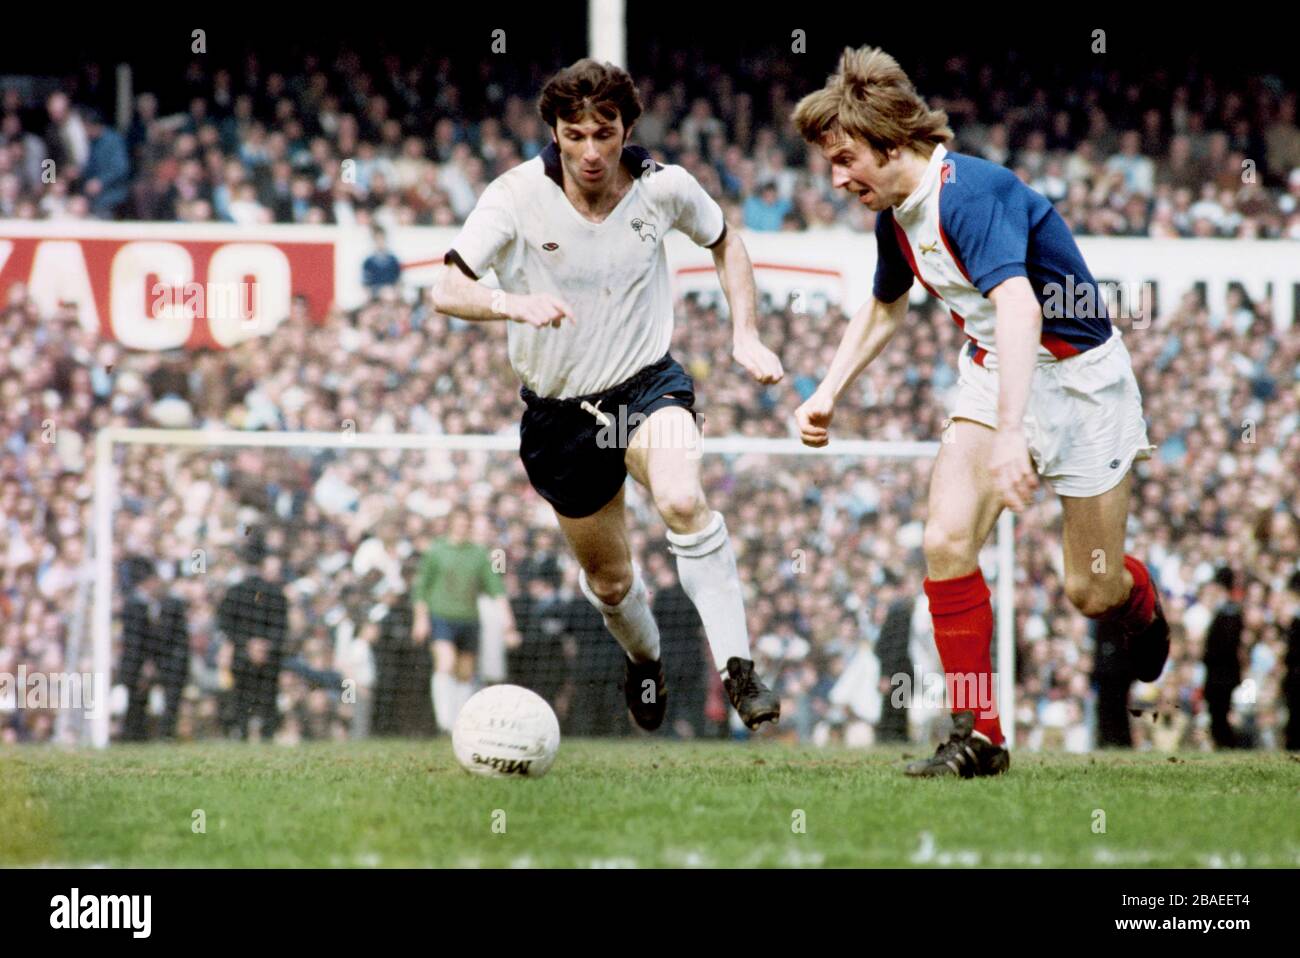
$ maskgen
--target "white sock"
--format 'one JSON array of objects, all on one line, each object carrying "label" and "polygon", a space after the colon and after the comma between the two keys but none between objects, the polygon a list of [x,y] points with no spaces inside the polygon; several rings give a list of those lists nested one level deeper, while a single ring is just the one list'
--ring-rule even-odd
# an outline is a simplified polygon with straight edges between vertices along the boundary
[{"label": "white sock", "polygon": [[648,602],[647,589],[638,569],[634,565],[632,585],[618,605],[609,605],[600,600],[591,589],[584,570],[580,569],[579,580],[580,588],[591,604],[601,612],[607,629],[613,634],[633,662],[639,663],[657,661],[660,657],[660,634]]},{"label": "white sock", "polygon": [[476,690],[476,682],[473,680],[469,681],[455,681],[455,687],[453,712],[451,719],[453,726],[460,711],[472,696]]},{"label": "white sock", "polygon": [[667,534],[671,551],[676,555],[679,578],[683,588],[695,605],[701,619],[719,672],[725,675],[727,660],[732,657],[751,658],[742,592],[735,557],[722,514],[714,510],[707,528],[695,533],[679,534],[669,530]]},{"label": "white sock", "polygon": [[455,678],[452,674],[435,671],[432,677],[432,693],[436,723],[439,729],[448,733],[452,728],[455,715],[458,710],[456,702]]}]

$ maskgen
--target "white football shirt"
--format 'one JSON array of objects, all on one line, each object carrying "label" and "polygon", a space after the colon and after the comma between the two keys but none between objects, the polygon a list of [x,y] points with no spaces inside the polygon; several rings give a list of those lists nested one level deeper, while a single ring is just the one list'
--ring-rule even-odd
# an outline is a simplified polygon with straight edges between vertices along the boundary
[{"label": "white football shirt", "polygon": [[606,390],[662,358],[669,348],[674,323],[664,238],[669,229],[679,229],[700,246],[714,246],[724,237],[725,223],[721,209],[689,172],[677,165],[657,166],[642,147],[625,147],[620,160],[635,178],[627,193],[601,224],[582,218],[563,191],[558,147],[553,142],[538,156],[499,176],[485,189],[444,259],[479,278],[491,268],[505,291],[517,294],[551,293],[571,305],[577,322],[539,329],[515,321],[508,324],[509,361],[523,382],[540,397],[567,398]]}]

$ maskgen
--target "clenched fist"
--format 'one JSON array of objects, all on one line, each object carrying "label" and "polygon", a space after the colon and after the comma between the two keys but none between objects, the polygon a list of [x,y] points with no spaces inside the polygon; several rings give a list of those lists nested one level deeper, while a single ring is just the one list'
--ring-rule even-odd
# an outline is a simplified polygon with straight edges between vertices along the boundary
[{"label": "clenched fist", "polygon": [[735,339],[733,347],[733,358],[749,372],[752,377],[760,383],[773,384],[780,381],[784,374],[781,362],[778,357],[755,337],[749,336]]},{"label": "clenched fist", "polygon": [[829,395],[818,390],[796,410],[795,416],[800,432],[800,437],[803,443],[811,447],[823,447],[829,442],[829,427],[833,417],[834,399]]},{"label": "clenched fist", "polygon": [[524,323],[535,328],[544,328],[550,326],[559,327],[563,319],[574,320],[573,310],[566,302],[555,296],[544,293],[525,295],[508,294],[501,291],[495,291],[492,298],[492,309],[512,321]]}]

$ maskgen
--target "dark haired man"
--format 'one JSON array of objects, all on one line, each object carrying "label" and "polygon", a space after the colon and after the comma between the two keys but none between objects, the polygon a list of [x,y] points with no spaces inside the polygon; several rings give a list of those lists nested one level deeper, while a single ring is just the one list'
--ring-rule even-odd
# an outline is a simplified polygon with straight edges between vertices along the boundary
[{"label": "dark haired man", "polygon": [[1239,744],[1236,732],[1229,720],[1233,692],[1241,682],[1241,653],[1244,624],[1243,608],[1234,597],[1236,579],[1233,570],[1225,566],[1215,572],[1212,591],[1215,598],[1215,611],[1205,636],[1203,661],[1205,668],[1204,697],[1211,722],[1211,736],[1216,749],[1237,748]]},{"label": "dark haired man", "polygon": [[130,591],[123,608],[123,649],[118,682],[127,689],[128,705],[122,731],[122,740],[142,741],[148,738],[148,704],[151,688],[156,684],[163,689],[164,709],[159,724],[159,735],[167,740],[175,738],[182,695],[189,671],[189,612],[186,602],[169,591],[168,584],[159,574],[154,562],[142,556],[132,556],[126,562],[126,579]]},{"label": "dark haired man", "polygon": [[[754,673],[736,562],[722,515],[708,507],[701,487],[693,380],[669,354],[673,315],[663,237],[674,227],[711,251],[734,319],[734,358],[761,383],[776,383],[784,375],[778,358],[759,342],[752,266],[740,237],[728,231],[719,206],[684,168],[657,165],[646,151],[627,143],[642,106],[629,74],[611,65],[583,59],[547,81],[538,108],[554,139],[542,153],[489,184],[450,250],[433,300],[438,311],[475,321],[508,320],[509,359],[524,383],[520,454],[531,483],[550,504],[581,566],[581,589],[627,653],[625,698],[635,721],[646,730],[661,725],[666,707],[660,638],[640,571],[633,567],[624,514],[624,482],[628,473],[647,489],[666,525],[682,586],[696,606],[732,703],[749,728],[779,718],[780,702]],[[501,288],[495,291],[476,281],[493,269]]]},{"label": "dark haired man", "polygon": [[282,562],[261,541],[255,541],[244,549],[244,558],[249,570],[246,576],[227,591],[217,610],[215,623],[233,647],[232,665],[233,686],[224,711],[223,726],[227,734],[248,740],[250,719],[259,718],[261,738],[272,739],[279,726],[280,716],[277,700],[279,678],[288,645],[288,601],[282,585]]}]

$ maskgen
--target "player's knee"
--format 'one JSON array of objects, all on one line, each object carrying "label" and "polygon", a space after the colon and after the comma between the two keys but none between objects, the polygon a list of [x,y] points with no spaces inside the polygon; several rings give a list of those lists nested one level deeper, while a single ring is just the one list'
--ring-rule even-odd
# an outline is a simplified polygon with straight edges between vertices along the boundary
[{"label": "player's knee", "polygon": [[1065,582],[1065,592],[1070,603],[1084,616],[1094,618],[1102,615],[1122,601],[1123,597],[1117,594],[1116,583],[1109,577],[1100,574],[1083,573],[1079,574],[1067,574]]},{"label": "player's knee", "polygon": [[655,503],[666,525],[674,532],[683,533],[697,531],[707,523],[710,513],[701,490],[697,487],[671,490],[655,496]]},{"label": "player's knee", "polygon": [[586,572],[587,583],[595,597],[607,605],[617,605],[627,594],[633,584],[633,573],[630,563],[605,565]]},{"label": "player's knee", "polygon": [[932,573],[939,572],[941,578],[956,574],[948,571],[974,565],[978,559],[978,544],[969,533],[950,529],[936,523],[927,523],[923,535],[923,550],[926,561]]},{"label": "player's knee", "polygon": [[434,671],[443,674],[452,674],[455,666],[456,654],[454,649],[449,642],[437,641],[434,647]]},{"label": "player's knee", "polygon": [[457,658],[455,666],[455,672],[457,679],[464,682],[472,680],[475,674],[475,662],[473,654],[460,654]]}]

